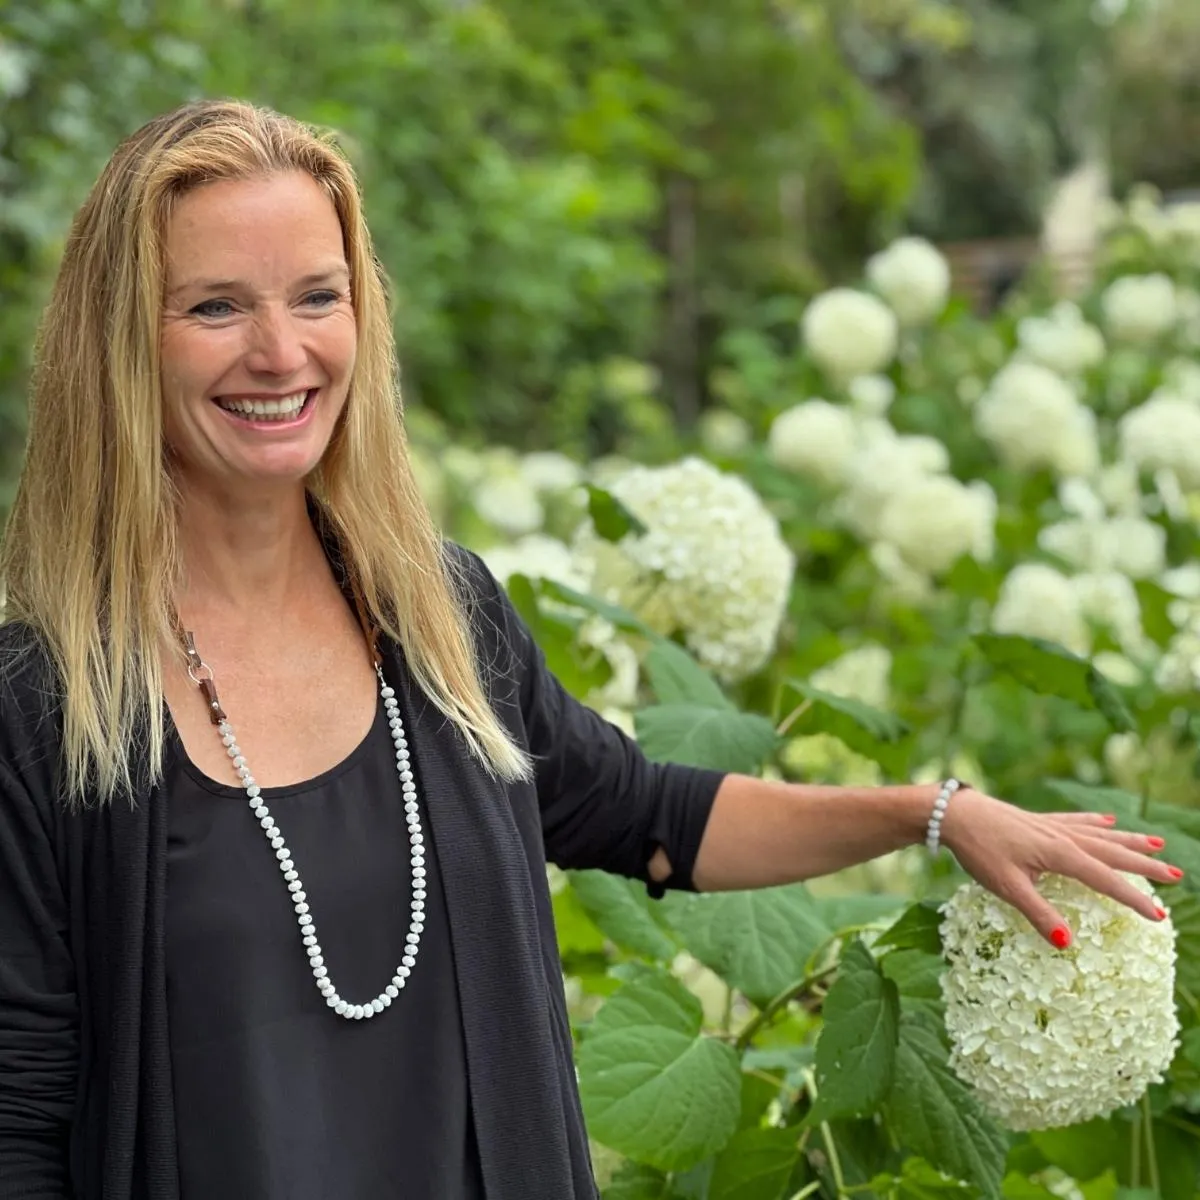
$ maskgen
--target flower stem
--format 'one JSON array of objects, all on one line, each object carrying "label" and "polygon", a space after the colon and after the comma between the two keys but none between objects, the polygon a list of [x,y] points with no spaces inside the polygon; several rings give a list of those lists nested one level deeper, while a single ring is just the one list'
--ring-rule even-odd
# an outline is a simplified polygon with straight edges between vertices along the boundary
[{"label": "flower stem", "polygon": [[[832,1132],[828,1122],[822,1121],[819,1126],[834,1181],[838,1200],[848,1195],[846,1185]],[[810,1068],[802,1072],[806,1089],[809,1093],[811,1103],[815,1105],[819,1096],[815,1079],[815,1074]]]},{"label": "flower stem", "polygon": [[816,984],[836,971],[838,966],[834,965],[822,970],[808,974],[776,996],[750,1021],[737,1037],[734,1049],[740,1053],[747,1049],[756,1034],[773,1020],[777,1014],[795,999],[802,995]]},{"label": "flower stem", "polygon": [[785,735],[794,723],[808,711],[812,706],[814,702],[810,699],[805,699],[802,703],[795,707],[783,720],[776,729],[776,733],[780,736]]},{"label": "flower stem", "polygon": [[1143,1094],[1142,1108],[1145,1130],[1146,1157],[1149,1177],[1149,1183],[1152,1190],[1157,1193],[1161,1193],[1159,1171],[1154,1136],[1153,1117],[1150,1105],[1149,1092]]},{"label": "flower stem", "polygon": [[818,1191],[822,1182],[818,1179],[812,1181],[791,1197],[791,1200],[806,1200],[807,1197]]},{"label": "flower stem", "polygon": [[1138,1190],[1141,1185],[1141,1136],[1144,1123],[1139,1119],[1131,1123],[1131,1151],[1130,1184],[1132,1190]]}]

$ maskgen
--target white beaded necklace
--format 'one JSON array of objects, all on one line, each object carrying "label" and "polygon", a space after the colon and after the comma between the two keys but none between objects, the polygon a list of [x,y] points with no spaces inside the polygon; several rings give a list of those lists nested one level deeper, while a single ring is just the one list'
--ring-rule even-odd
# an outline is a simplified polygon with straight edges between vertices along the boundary
[{"label": "white beaded necklace", "polygon": [[397,768],[401,785],[410,839],[412,888],[411,918],[402,959],[387,987],[374,999],[364,1004],[352,1004],[341,998],[329,975],[302,883],[284,839],[239,748],[234,731],[218,700],[212,671],[197,652],[192,634],[183,634],[189,662],[188,674],[203,692],[213,724],[217,726],[231,763],[248,797],[250,807],[271,847],[289,891],[316,986],[333,1012],[349,1020],[370,1018],[388,1008],[404,987],[414,966],[424,925],[426,899],[424,845],[415,784],[405,732],[393,689],[385,682],[379,657],[372,646],[375,668],[395,747]]}]

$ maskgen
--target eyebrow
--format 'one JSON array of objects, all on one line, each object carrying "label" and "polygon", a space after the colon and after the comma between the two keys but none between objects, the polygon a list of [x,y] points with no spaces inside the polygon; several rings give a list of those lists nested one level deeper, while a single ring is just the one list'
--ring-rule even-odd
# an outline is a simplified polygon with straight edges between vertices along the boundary
[{"label": "eyebrow", "polygon": [[[247,287],[244,281],[233,279],[205,279],[201,278],[186,281],[170,289],[167,294],[172,297],[186,291],[194,291],[207,294],[234,291]],[[348,266],[338,264],[327,269],[309,274],[296,281],[298,287],[309,287],[338,280],[349,281],[350,274]]]}]

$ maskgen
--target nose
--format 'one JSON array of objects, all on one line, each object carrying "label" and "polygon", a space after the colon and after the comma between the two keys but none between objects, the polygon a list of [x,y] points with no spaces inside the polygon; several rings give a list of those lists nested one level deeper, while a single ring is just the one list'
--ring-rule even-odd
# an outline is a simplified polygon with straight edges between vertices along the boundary
[{"label": "nose", "polygon": [[298,323],[286,308],[261,311],[253,325],[246,360],[247,368],[255,373],[283,377],[296,374],[305,364],[307,356]]}]

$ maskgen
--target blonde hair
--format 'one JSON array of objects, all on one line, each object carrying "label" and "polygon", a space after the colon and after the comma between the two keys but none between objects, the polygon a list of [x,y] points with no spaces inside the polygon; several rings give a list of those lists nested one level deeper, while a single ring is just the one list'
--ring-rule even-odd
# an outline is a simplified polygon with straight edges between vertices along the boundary
[{"label": "blonde hair", "polygon": [[335,536],[346,570],[378,628],[401,643],[416,681],[492,774],[507,779],[529,777],[529,761],[494,714],[481,681],[467,613],[440,539],[414,481],[403,428],[386,284],[372,247],[353,170],[330,137],[272,111],[232,100],[192,103],[152,121],[119,145],[76,217],[36,343],[26,459],[0,553],[6,620],[21,620],[39,634],[57,671],[62,692],[64,791],[74,804],[136,790],[138,755],[154,780],[161,776],[166,735],[161,656],[164,645],[182,652],[173,625],[173,599],[181,571],[176,538],[176,498],[164,447],[159,357],[165,233],[173,201],[206,182],[302,170],[330,196],[342,226],[357,325],[357,356],[347,404],[322,462],[307,483],[321,521]]}]

